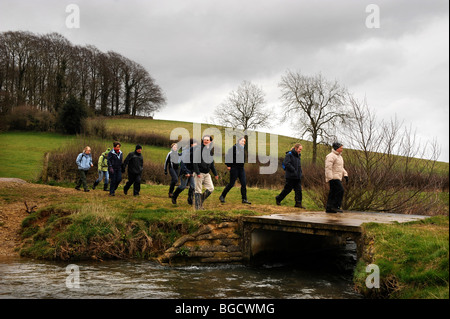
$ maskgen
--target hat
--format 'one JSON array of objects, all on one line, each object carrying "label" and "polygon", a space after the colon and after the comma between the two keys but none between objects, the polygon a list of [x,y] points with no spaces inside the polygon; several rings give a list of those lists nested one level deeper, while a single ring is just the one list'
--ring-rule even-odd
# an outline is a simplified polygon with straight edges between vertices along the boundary
[{"label": "hat", "polygon": [[332,144],[332,148],[335,150],[339,149],[342,145],[343,146],[344,145],[338,142],[335,142]]},{"label": "hat", "polygon": [[135,150],[142,149],[142,146],[138,144],[138,146],[137,144]]}]

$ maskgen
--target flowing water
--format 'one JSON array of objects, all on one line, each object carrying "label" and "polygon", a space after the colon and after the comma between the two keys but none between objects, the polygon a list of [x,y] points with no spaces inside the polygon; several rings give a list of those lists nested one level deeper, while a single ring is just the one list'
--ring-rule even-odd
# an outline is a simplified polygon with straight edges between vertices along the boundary
[{"label": "flowing water", "polygon": [[[42,261],[19,258],[2,258],[0,262],[0,298],[57,298],[89,298],[178,299],[217,298],[221,299],[238,298],[310,299],[326,298],[335,299],[356,299],[362,297],[353,290],[351,268],[355,264],[344,260],[345,267],[318,267],[317,262],[313,264],[285,263],[267,263],[260,266],[228,265],[170,267],[147,261],[129,261],[79,262],[67,263]],[[347,257],[354,261],[354,255],[346,253]]]}]

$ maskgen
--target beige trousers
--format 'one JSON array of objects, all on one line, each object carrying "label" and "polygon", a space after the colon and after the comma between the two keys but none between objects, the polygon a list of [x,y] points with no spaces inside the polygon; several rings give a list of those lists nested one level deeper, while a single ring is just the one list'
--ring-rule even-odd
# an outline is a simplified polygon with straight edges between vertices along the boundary
[{"label": "beige trousers", "polygon": [[211,176],[208,172],[207,174],[202,173],[199,175],[198,176],[195,172],[194,174],[195,182],[195,193],[201,194],[202,192],[202,188],[203,186],[212,193],[214,191],[214,187]]}]

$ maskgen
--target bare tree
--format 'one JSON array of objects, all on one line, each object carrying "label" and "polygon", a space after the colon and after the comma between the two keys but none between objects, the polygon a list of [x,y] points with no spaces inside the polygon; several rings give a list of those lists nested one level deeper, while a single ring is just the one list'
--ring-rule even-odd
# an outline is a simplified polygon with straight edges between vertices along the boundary
[{"label": "bare tree", "polygon": [[312,162],[315,164],[317,160],[317,145],[322,142],[329,144],[331,141],[336,139],[336,132],[339,126],[345,121],[348,114],[345,104],[345,97],[346,89],[340,85],[337,81],[329,82],[320,74],[313,76],[302,75],[300,72],[295,72],[287,71],[281,79],[279,86],[282,92],[281,99],[284,105],[282,121],[290,121],[294,128],[299,134],[301,139],[308,135],[312,140],[313,147]]},{"label": "bare tree", "polygon": [[[352,108],[351,122],[346,133],[346,166],[352,181],[347,187],[346,197],[344,203],[345,207],[360,210],[371,210],[414,213],[422,213],[416,211],[420,204],[422,210],[427,210],[426,206],[433,205],[435,195],[434,190],[441,188],[442,179],[437,178],[435,165],[439,154],[439,148],[436,142],[423,144],[418,139],[416,134],[411,128],[407,128],[395,118],[388,121],[378,121],[375,115],[365,100],[359,101],[349,95],[349,101]],[[424,159],[430,155],[430,160]]]},{"label": "bare tree", "polygon": [[256,85],[248,81],[243,81],[236,91],[232,91],[223,103],[217,107],[214,113],[214,122],[220,125],[236,129],[240,129],[246,132],[249,130],[254,130],[260,127],[270,127],[270,124],[272,112],[269,110],[264,108],[266,102],[265,99],[265,95],[262,89]]}]

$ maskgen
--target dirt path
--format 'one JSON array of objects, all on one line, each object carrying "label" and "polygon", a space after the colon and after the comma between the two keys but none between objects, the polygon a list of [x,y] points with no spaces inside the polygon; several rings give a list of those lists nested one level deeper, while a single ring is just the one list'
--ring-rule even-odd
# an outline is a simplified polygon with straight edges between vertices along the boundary
[{"label": "dirt path", "polygon": [[[14,178],[0,178],[0,256],[18,256],[17,248],[20,246],[20,235],[19,233],[23,219],[28,215],[27,208],[24,203],[26,202],[30,211],[34,205],[36,210],[44,205],[48,202],[47,196],[42,195],[68,193],[74,193],[75,190],[44,185],[32,184],[20,179]],[[21,194],[18,198],[16,194]]]}]

